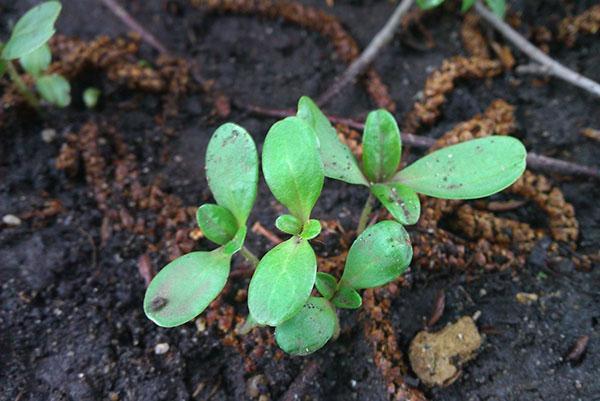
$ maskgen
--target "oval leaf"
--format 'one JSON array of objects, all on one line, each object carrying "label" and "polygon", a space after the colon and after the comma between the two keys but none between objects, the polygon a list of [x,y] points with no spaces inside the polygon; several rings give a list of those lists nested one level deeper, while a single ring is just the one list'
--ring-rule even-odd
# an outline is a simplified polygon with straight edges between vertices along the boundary
[{"label": "oval leaf", "polygon": [[417,5],[421,8],[421,9],[426,10],[434,8],[438,6],[444,2],[444,0],[416,0]]},{"label": "oval leaf", "polygon": [[34,51],[47,42],[55,33],[54,24],[61,10],[61,4],[56,1],[48,1],[37,6],[31,9],[18,20],[14,27],[10,38],[2,50],[2,59],[9,60],[16,59]]},{"label": "oval leaf", "polygon": [[371,182],[383,182],[393,175],[396,171],[400,162],[401,152],[401,142],[400,131],[393,115],[385,109],[369,112],[365,125],[363,136],[363,165],[365,174]]},{"label": "oval leaf", "polygon": [[245,129],[233,123],[227,123],[220,126],[214,133],[208,145],[206,155],[206,173],[209,186],[216,202],[230,211],[235,217],[239,226],[245,226],[256,197],[258,180],[258,155],[254,141]]},{"label": "oval leaf", "polygon": [[516,181],[522,174],[525,169],[527,152],[522,143],[516,138],[505,136],[491,136],[468,141],[440,149],[418,160],[395,175],[392,180],[400,182],[420,193],[434,197],[448,199],[474,199],[491,195],[504,189]]},{"label": "oval leaf", "polygon": [[321,224],[319,220],[314,219],[310,219],[304,224],[300,237],[307,240],[310,240],[316,237],[320,234],[321,230]]},{"label": "oval leaf", "polygon": [[174,260],[163,268],[154,278],[146,290],[144,301],[144,310],[148,318],[163,327],[174,327],[182,324],[192,319],[198,315],[219,295],[227,280],[229,273],[231,256],[225,254],[220,248],[211,252],[193,252],[182,256]]},{"label": "oval leaf", "polygon": [[375,184],[371,187],[371,191],[397,221],[404,225],[410,225],[414,224],[418,221],[420,214],[420,203],[419,198],[416,192],[410,188],[399,183],[390,183],[388,184]]},{"label": "oval leaf", "polygon": [[358,309],[362,304],[362,299],[359,293],[354,289],[347,286],[341,286],[331,301],[336,307],[346,309]]},{"label": "oval leaf", "polygon": [[317,264],[315,254],[308,242],[297,237],[293,237],[270,250],[259,263],[250,283],[248,293],[248,307],[253,317],[259,324],[277,326],[295,315],[302,307],[310,295],[315,281]]},{"label": "oval leaf", "polygon": [[336,131],[327,118],[313,101],[308,97],[304,96],[299,99],[297,116],[301,118],[309,124],[314,130],[319,140],[319,149],[324,168],[324,173],[327,177],[353,184],[369,185],[361,170],[357,161],[350,149],[340,141]]},{"label": "oval leaf", "polygon": [[93,87],[89,87],[85,89],[85,90],[82,97],[85,105],[88,109],[92,109],[95,108],[98,102],[101,93],[100,89]]},{"label": "oval leaf", "polygon": [[315,285],[318,291],[323,297],[327,299],[331,299],[335,293],[337,286],[337,281],[333,275],[323,272],[317,272],[316,278]]},{"label": "oval leaf", "polygon": [[407,268],[412,258],[412,248],[408,234],[402,225],[394,221],[382,221],[368,228],[360,235],[352,245],[349,251],[344,270],[340,283],[340,287],[347,286],[357,289],[371,288],[383,285],[393,280],[402,274]]},{"label": "oval leaf", "polygon": [[318,151],[316,137],[311,127],[298,117],[289,117],[274,124],[269,131],[264,141],[262,157],[263,161],[263,171],[266,181],[274,196],[289,209],[291,213],[303,223],[309,219],[311,211],[320,195],[324,179],[323,167]]},{"label": "oval leaf", "polygon": [[275,328],[275,338],[279,347],[289,354],[296,355],[307,355],[316,351],[324,346],[334,334],[337,324],[337,316],[335,310],[326,299],[318,297],[311,297],[299,312],[292,318]]},{"label": "oval leaf", "polygon": [[51,52],[49,47],[47,43],[38,48],[32,52],[25,55],[19,59],[19,61],[24,70],[33,76],[36,77],[43,71],[47,69],[50,64],[51,60]]},{"label": "oval leaf", "polygon": [[205,204],[197,209],[196,217],[198,226],[206,237],[210,240],[220,245],[224,245],[232,239],[237,232],[238,226],[236,219],[229,210],[221,206],[213,204]]},{"label": "oval leaf", "polygon": [[70,84],[65,78],[57,74],[51,74],[42,76],[36,80],[36,87],[43,99],[50,103],[59,107],[65,107],[69,105],[71,101],[70,90]]},{"label": "oval leaf", "polygon": [[291,235],[298,235],[302,230],[303,225],[301,221],[297,218],[288,214],[279,216],[276,220],[275,225],[281,231]]}]

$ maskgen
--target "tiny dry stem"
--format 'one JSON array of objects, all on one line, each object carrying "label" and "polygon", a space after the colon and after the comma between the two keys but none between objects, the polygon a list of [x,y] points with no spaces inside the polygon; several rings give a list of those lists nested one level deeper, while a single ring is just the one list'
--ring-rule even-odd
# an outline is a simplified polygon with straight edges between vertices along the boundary
[{"label": "tiny dry stem", "polygon": [[[550,75],[563,80],[581,88],[596,96],[600,97],[600,84],[566,67],[562,64],[547,55],[531,43],[506,23],[500,19],[483,5],[478,0],[475,4],[475,11],[488,23],[510,42],[530,58],[541,65],[537,72]],[[535,71],[529,66],[525,71],[530,73]]]},{"label": "tiny dry stem", "polygon": [[413,4],[414,0],[402,0],[380,31],[376,34],[368,45],[360,55],[350,65],[344,72],[318,100],[318,104],[322,105],[328,102],[348,84],[365,71],[384,47],[390,42],[402,20],[402,18],[409,10]]},{"label": "tiny dry stem", "polygon": [[369,217],[372,211],[374,200],[373,196],[370,192],[366,201],[360,216],[358,225],[356,231],[357,235],[360,235],[365,229],[369,220]]},{"label": "tiny dry stem", "polygon": [[39,110],[39,102],[35,95],[31,92],[15,68],[12,61],[6,61],[6,67],[11,80],[14,83],[18,90],[32,108]]},{"label": "tiny dry stem", "polygon": [[258,257],[245,246],[243,246],[240,251],[240,253],[252,267],[254,269],[256,268],[259,262],[259,261]]}]

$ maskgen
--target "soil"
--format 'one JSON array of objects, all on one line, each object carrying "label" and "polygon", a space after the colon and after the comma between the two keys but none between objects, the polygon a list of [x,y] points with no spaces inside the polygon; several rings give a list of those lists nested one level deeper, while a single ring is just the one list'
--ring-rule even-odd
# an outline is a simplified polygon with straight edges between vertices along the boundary
[{"label": "soil", "polygon": [[[211,249],[205,239],[190,245],[186,238],[194,223],[190,217],[168,213],[211,200],[203,171],[204,152],[211,133],[222,121],[214,115],[212,102],[202,91],[191,91],[176,99],[176,114],[164,114],[165,95],[127,88],[92,67],[73,78],[73,106],[36,116],[24,106],[4,109],[0,126],[0,215],[13,214],[22,218],[20,226],[0,225],[0,401],[79,400],[211,400],[280,399],[307,365],[312,373],[305,384],[293,385],[301,400],[392,400],[389,382],[373,352],[373,340],[363,327],[370,314],[343,311],[341,337],[310,357],[293,359],[276,350],[266,329],[241,340],[229,335],[236,323],[231,316],[245,316],[244,292],[249,280],[243,260],[234,260],[233,271],[238,273],[212,311],[196,321],[174,329],[159,328],[146,319],[141,308],[145,285],[137,267],[140,256],[148,253],[152,267],[162,267],[173,255],[173,242],[198,249]],[[600,400],[600,271],[594,263],[587,269],[577,269],[570,255],[597,255],[600,238],[599,182],[552,175],[551,180],[574,207],[580,230],[576,251],[563,250],[563,257],[549,254],[550,238],[545,234],[525,256],[524,267],[512,269],[449,268],[432,259],[432,270],[413,267],[390,302],[388,320],[405,365],[410,342],[429,319],[438,290],[446,290],[445,312],[432,329],[438,330],[466,315],[480,315],[477,324],[485,339],[477,357],[464,366],[462,376],[448,387],[427,388],[411,370],[400,369],[400,381],[423,392],[428,400]],[[279,19],[208,12],[180,0],[147,2],[127,1],[129,11],[174,51],[197,59],[204,76],[235,101],[276,108],[291,108],[302,94],[317,97],[344,68],[331,43],[322,36]],[[583,128],[600,128],[599,100],[564,83],[518,76],[509,71],[487,80],[460,80],[442,107],[442,116],[433,127],[422,127],[418,133],[437,138],[457,124],[483,112],[494,99],[503,99],[515,107],[519,138],[534,152],[599,167],[600,143],[579,134]],[[410,111],[430,73],[448,57],[465,54],[459,35],[461,15],[449,8],[420,18],[436,44],[431,50],[413,43],[426,43],[417,29],[396,37],[374,64],[396,103],[399,120]],[[103,33],[115,37],[128,31],[98,0],[64,0],[57,32],[89,40]],[[338,17],[363,48],[394,8],[388,1],[337,1],[331,8],[321,1],[306,2]],[[358,188],[329,180],[313,214],[320,219],[338,220],[346,230],[353,230],[367,193]],[[512,11],[521,15],[521,32],[528,33],[542,25],[555,32],[561,18],[588,10],[596,1],[509,1]],[[600,78],[600,42],[597,35],[581,35],[572,48],[553,40],[549,47],[554,57],[598,82]],[[334,114],[358,118],[374,106],[360,84],[345,89],[326,110]],[[274,231],[274,219],[281,210],[263,184],[249,224],[257,222]],[[155,206],[139,208],[140,200],[128,197],[130,181],[118,179],[120,166],[144,187],[154,185],[162,191]],[[272,121],[234,108],[228,119],[246,127],[260,145]],[[37,1],[0,1],[0,35],[5,38],[10,22]],[[81,143],[84,131],[91,135],[69,170],[58,169],[55,163],[66,143]],[[111,194],[107,205],[102,206],[89,163],[96,155],[107,162],[99,172]],[[546,218],[532,205],[503,214],[543,229]],[[89,112],[80,101],[82,91],[91,84],[102,89],[100,107]],[[246,245],[260,255],[273,246],[266,238],[252,233]],[[335,236],[315,246],[321,256],[343,252]],[[572,345],[583,336],[590,336],[585,352],[574,361],[567,358]],[[49,143],[41,139],[42,129],[56,129],[57,137]],[[153,62],[155,54],[143,44],[139,58]],[[519,302],[521,292],[538,295],[536,302]],[[82,130],[89,121],[101,128],[96,138],[94,129]],[[261,384],[248,392],[247,383]],[[527,61],[516,53],[518,63]]]}]

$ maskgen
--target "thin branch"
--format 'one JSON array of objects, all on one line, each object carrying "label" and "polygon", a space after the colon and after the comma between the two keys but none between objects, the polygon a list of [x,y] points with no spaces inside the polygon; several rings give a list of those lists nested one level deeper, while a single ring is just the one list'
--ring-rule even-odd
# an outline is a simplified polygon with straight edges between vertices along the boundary
[{"label": "thin branch", "polygon": [[375,36],[364,50],[359,57],[355,59],[345,71],[316,102],[320,105],[325,104],[343,89],[347,85],[365,71],[379,53],[391,40],[401,22],[402,18],[412,6],[414,0],[402,0],[381,30]]},{"label": "thin branch", "polygon": [[[566,175],[589,177],[600,179],[600,169],[541,155],[529,151],[527,158],[527,166],[532,169],[541,171]],[[282,118],[295,115],[296,111],[292,109],[270,109],[252,105],[243,105],[236,101],[235,106],[248,111],[256,115],[277,118]],[[401,136],[403,144],[422,149],[427,149],[434,145],[436,139],[402,132]],[[329,120],[333,123],[345,124],[351,128],[359,130],[364,129],[364,123],[352,119],[335,116],[326,115]]]},{"label": "thin branch", "polygon": [[164,44],[151,33],[149,32],[140,24],[120,5],[114,0],[99,0],[127,26],[134,31],[139,34],[142,39],[160,53],[167,54],[171,53]]},{"label": "thin branch", "polygon": [[[475,5],[476,12],[510,42],[530,58],[541,66],[543,72],[570,83],[583,89],[600,98],[600,84],[564,66],[544,53],[498,17],[478,1]],[[529,67],[528,72],[532,72]]]}]

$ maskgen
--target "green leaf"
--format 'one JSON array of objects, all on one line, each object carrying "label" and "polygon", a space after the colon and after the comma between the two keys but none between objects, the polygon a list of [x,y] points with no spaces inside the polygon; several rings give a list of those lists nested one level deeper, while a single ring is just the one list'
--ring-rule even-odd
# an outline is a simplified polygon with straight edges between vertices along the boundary
[{"label": "green leaf", "polygon": [[314,219],[310,219],[304,224],[302,232],[300,233],[300,237],[307,240],[310,240],[316,237],[320,234],[321,230],[321,224],[319,220]]},{"label": "green leaf", "polygon": [[85,105],[88,109],[92,109],[95,108],[98,102],[99,96],[100,98],[101,93],[100,89],[93,87],[87,87],[83,93],[83,100]]},{"label": "green leaf", "polygon": [[461,11],[463,13],[467,12],[474,4],[476,0],[462,0]]},{"label": "green leaf", "polygon": [[270,129],[264,141],[262,157],[263,163],[263,171],[266,181],[274,196],[289,209],[291,213],[303,223],[309,219],[311,211],[320,195],[324,180],[323,167],[318,151],[316,137],[311,127],[301,119],[297,117],[288,117],[274,124]]},{"label": "green leaf", "polygon": [[412,258],[412,248],[408,234],[402,225],[394,221],[382,221],[368,228],[357,238],[350,248],[339,287],[347,286],[357,289],[378,287],[393,280],[402,274],[407,268]]},{"label": "green leaf", "polygon": [[50,49],[47,43],[38,48],[32,52],[25,55],[20,58],[19,61],[24,70],[36,78],[40,73],[47,69],[50,64],[52,58]]},{"label": "green leaf", "polygon": [[525,169],[527,152],[522,143],[516,138],[505,136],[491,136],[468,141],[440,149],[418,160],[395,175],[392,180],[402,183],[420,193],[434,197],[448,199],[474,199],[491,195],[504,189],[516,181],[522,174]]},{"label": "green leaf", "polygon": [[363,136],[363,166],[365,174],[371,182],[383,182],[393,175],[396,171],[400,162],[401,152],[401,142],[400,131],[393,115],[386,110],[380,109],[369,113],[366,121]]},{"label": "green leaf", "polygon": [[434,8],[438,6],[444,2],[444,0],[416,0],[417,5],[421,8],[421,9],[426,10]]},{"label": "green leaf", "polygon": [[335,293],[337,286],[337,281],[335,277],[330,274],[323,272],[317,272],[316,278],[315,285],[318,291],[323,297],[327,299],[331,299]]},{"label": "green leaf", "polygon": [[331,301],[336,307],[344,309],[358,309],[362,304],[362,299],[359,293],[354,289],[350,287],[346,286],[341,286]]},{"label": "green leaf", "polygon": [[505,16],[506,10],[506,4],[505,0],[486,0],[486,3],[495,15],[502,20]]},{"label": "green leaf", "polygon": [[206,237],[210,240],[220,245],[223,245],[230,241],[235,235],[238,229],[238,224],[232,213],[227,209],[221,206],[213,204],[205,204],[197,209],[196,217],[198,225]]},{"label": "green leaf", "polygon": [[36,80],[36,87],[43,99],[50,103],[59,107],[65,107],[69,105],[71,101],[70,90],[71,90],[69,82],[63,77],[57,74],[51,74],[49,75],[43,75]]},{"label": "green leaf", "polygon": [[0,59],[0,78],[2,78],[6,70],[8,61]]},{"label": "green leaf", "polygon": [[242,249],[246,237],[247,231],[246,226],[241,226],[238,230],[233,238],[227,243],[223,247],[223,252],[229,255],[233,255]]},{"label": "green leaf", "polygon": [[293,355],[307,355],[312,353],[324,346],[334,334],[337,326],[337,316],[335,310],[326,299],[318,297],[310,297],[301,310],[292,318],[275,328],[275,338],[279,346],[286,352]]},{"label": "green leaf", "polygon": [[37,6],[31,9],[18,20],[14,27],[10,38],[5,45],[1,55],[1,59],[10,60],[20,58],[34,51],[47,42],[55,33],[54,24],[61,10],[61,4],[56,1],[48,1]]},{"label": "green leaf", "polygon": [[225,123],[215,131],[208,145],[206,155],[206,173],[209,186],[216,202],[230,211],[235,217],[239,226],[245,226],[256,197],[258,180],[258,155],[254,141],[245,129],[233,123]]},{"label": "green leaf", "polygon": [[210,252],[193,252],[182,256],[174,260],[163,268],[154,278],[148,287],[144,299],[144,310],[148,318],[163,327],[174,327],[182,324],[192,319],[198,315],[219,295],[225,284],[229,274],[231,256],[224,253],[222,247]]},{"label": "green leaf", "polygon": [[299,99],[297,116],[306,121],[315,131],[319,141],[319,149],[324,168],[325,176],[352,184],[359,184],[368,186],[368,182],[361,171],[358,162],[348,147],[340,141],[336,131],[327,118],[313,101],[308,97],[304,96]]},{"label": "green leaf", "polygon": [[302,308],[310,294],[315,281],[317,264],[315,253],[307,241],[297,237],[293,237],[271,249],[260,261],[250,283],[248,293],[248,307],[254,319],[260,324],[272,326],[276,326],[291,318]]},{"label": "green leaf", "polygon": [[410,188],[399,183],[387,183],[385,184],[375,184],[371,187],[371,191],[397,221],[404,225],[410,225],[414,224],[418,221],[420,214],[420,203],[419,198],[416,192]]},{"label": "green leaf", "polygon": [[302,230],[303,225],[301,221],[297,218],[293,216],[288,214],[280,215],[276,220],[275,224],[278,229],[288,234],[293,235],[298,235]]}]

